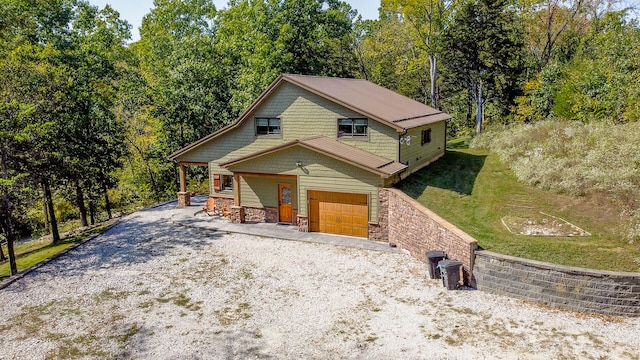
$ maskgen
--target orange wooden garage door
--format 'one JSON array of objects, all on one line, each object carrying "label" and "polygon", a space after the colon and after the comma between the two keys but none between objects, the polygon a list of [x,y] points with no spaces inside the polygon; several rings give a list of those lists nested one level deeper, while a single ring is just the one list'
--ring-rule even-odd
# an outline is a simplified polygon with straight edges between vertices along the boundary
[{"label": "orange wooden garage door", "polygon": [[368,237],[368,198],[366,194],[358,194],[314,191],[308,190],[309,212],[309,229],[313,232],[320,232],[361,237]]}]

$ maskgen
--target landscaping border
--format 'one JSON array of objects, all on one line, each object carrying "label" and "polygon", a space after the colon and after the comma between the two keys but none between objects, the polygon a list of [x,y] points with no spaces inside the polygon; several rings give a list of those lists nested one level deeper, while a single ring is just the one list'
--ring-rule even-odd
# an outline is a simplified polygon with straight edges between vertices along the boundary
[{"label": "landscaping border", "polygon": [[548,306],[576,311],[621,316],[640,316],[640,273],[606,271],[564,266],[499,254],[484,250],[477,250],[473,272],[479,290],[544,304]]}]

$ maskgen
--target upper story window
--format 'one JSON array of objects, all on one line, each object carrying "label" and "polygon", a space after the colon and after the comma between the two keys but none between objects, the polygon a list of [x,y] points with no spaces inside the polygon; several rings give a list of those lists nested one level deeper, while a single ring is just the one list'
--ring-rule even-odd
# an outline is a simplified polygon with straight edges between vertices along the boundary
[{"label": "upper story window", "polygon": [[421,138],[421,145],[432,142],[431,141],[431,128],[423,130],[422,129]]},{"label": "upper story window", "polygon": [[349,118],[345,119],[338,119],[338,138],[366,138],[368,135],[368,119],[362,118]]},{"label": "upper story window", "polygon": [[280,119],[278,118],[256,118],[255,123],[256,121],[256,135],[259,136],[271,135],[275,135],[279,136],[281,134]]}]

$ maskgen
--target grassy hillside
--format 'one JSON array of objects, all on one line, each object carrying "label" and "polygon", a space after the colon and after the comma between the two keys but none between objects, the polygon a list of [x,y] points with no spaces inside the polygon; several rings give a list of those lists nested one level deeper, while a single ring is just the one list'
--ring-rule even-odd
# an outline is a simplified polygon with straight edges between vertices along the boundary
[{"label": "grassy hillside", "polygon": [[[497,155],[486,150],[468,149],[460,141],[450,143],[450,149],[443,158],[410,177],[398,185],[400,189],[477,239],[482,248],[504,254],[572,266],[620,271],[640,271],[640,244],[629,242],[619,235],[621,228],[620,210],[608,198],[596,195],[573,196],[560,194],[522,183]],[[514,235],[503,224],[502,219],[509,216],[533,216],[541,211],[563,219],[591,233],[589,237],[571,237]]]}]

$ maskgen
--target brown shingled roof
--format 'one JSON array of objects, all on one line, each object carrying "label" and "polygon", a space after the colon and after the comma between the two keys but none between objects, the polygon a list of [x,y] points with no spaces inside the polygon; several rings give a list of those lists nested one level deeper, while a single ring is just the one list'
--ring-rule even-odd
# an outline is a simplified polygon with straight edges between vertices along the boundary
[{"label": "brown shingled roof", "polygon": [[227,167],[239,164],[245,161],[276,152],[294,146],[300,146],[361,168],[378,174],[384,177],[388,177],[407,168],[407,166],[403,164],[348,145],[323,136],[310,137],[310,138],[295,140],[267,149],[236,159],[220,164],[221,167]]}]

